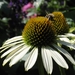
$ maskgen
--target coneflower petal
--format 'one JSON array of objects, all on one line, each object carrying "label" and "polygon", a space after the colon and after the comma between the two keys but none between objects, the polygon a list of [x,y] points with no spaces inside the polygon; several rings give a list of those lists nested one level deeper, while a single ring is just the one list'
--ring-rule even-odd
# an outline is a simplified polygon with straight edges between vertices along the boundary
[{"label": "coneflower petal", "polygon": [[3,47],[0,47],[1,50],[0,53],[13,46],[16,45],[23,43],[25,42],[22,41],[17,41],[19,42],[14,42],[9,44],[3,45],[1,46]]},{"label": "coneflower petal", "polygon": [[15,42],[19,40],[22,40],[23,39],[22,36],[18,36],[11,38],[6,41],[5,41],[3,45],[9,44],[10,43]]},{"label": "coneflower petal", "polygon": [[21,51],[23,52],[21,52],[17,55],[12,58],[9,64],[10,67],[16,63],[28,52],[30,48],[30,47],[31,46],[27,47],[26,48]]},{"label": "coneflower petal", "polygon": [[64,41],[70,43],[72,42],[67,38],[58,38],[62,41]]},{"label": "coneflower petal", "polygon": [[46,70],[48,74],[51,74],[53,70],[53,64],[50,51],[49,50],[44,48],[44,49],[41,50],[43,63]]},{"label": "coneflower petal", "polygon": [[25,65],[25,70],[27,71],[31,68],[32,68],[35,63],[37,59],[38,54],[38,50],[39,49],[35,48],[31,51],[30,55],[26,61],[24,67]]},{"label": "coneflower petal", "polygon": [[57,51],[59,51],[68,58],[69,61],[75,65],[75,61],[69,53],[64,49],[60,47],[55,44],[52,45],[57,49],[59,50]]},{"label": "coneflower petal", "polygon": [[52,58],[54,59],[57,64],[64,68],[68,69],[68,65],[62,56],[56,51],[50,47],[50,50]]},{"label": "coneflower petal", "polygon": [[69,37],[75,37],[75,34],[69,33],[65,33],[65,35],[58,35],[57,37],[61,38],[60,37],[62,38]]},{"label": "coneflower petal", "polygon": [[28,47],[29,46],[22,45],[24,46],[19,47],[8,54],[6,58],[7,59],[11,57],[15,57],[13,56],[17,55]]},{"label": "coneflower petal", "polygon": [[75,34],[69,33],[65,34],[66,37],[75,37]]},{"label": "coneflower petal", "polygon": [[58,40],[57,41],[57,42],[64,45],[69,47],[73,49],[75,49],[75,45],[64,41]]},{"label": "coneflower petal", "polygon": [[17,45],[11,48],[7,51],[1,55],[1,59],[2,58],[11,52],[19,47],[24,45],[24,43]]}]

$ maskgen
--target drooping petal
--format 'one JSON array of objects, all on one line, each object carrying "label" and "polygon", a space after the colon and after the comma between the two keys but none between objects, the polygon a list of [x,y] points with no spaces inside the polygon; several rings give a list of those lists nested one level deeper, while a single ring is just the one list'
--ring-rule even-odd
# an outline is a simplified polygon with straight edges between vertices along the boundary
[{"label": "drooping petal", "polygon": [[58,35],[57,37],[61,38],[70,37],[75,37],[75,34],[69,33],[68,33],[64,35]]},{"label": "drooping petal", "polygon": [[25,65],[25,70],[27,71],[31,68],[32,68],[35,63],[37,59],[38,54],[38,50],[39,49],[35,48],[31,51],[30,55],[26,61],[24,67]]},{"label": "drooping petal", "polygon": [[[6,63],[9,62],[12,58],[15,57],[15,55],[18,56],[16,55],[19,52],[19,54],[18,55],[22,53],[22,51],[21,51],[24,47],[12,55],[12,56],[9,57],[10,54],[6,57],[5,60],[3,61],[3,67]],[[19,58],[17,58],[17,60],[14,63],[16,63],[17,60],[18,60],[22,57]],[[21,51],[21,52],[20,51]]]},{"label": "drooping petal", "polygon": [[72,42],[67,38],[58,38],[62,41],[64,41],[70,43]]},{"label": "drooping petal", "polygon": [[47,49],[43,49],[41,50],[43,63],[46,70],[48,74],[51,74],[53,70],[53,64],[50,51]]},{"label": "drooping petal", "polygon": [[19,47],[24,45],[24,43],[23,43],[21,44],[20,44],[10,48],[10,49],[1,55],[1,59],[2,58],[14,50],[18,48],[19,48]]},{"label": "drooping petal", "polygon": [[[22,47],[22,48],[20,48],[21,49],[16,52],[15,53],[14,52],[12,53],[12,52],[5,59],[3,63],[3,66],[9,61],[16,55],[19,53],[23,50],[25,49],[25,46]],[[14,53],[14,54],[13,53]],[[13,54],[13,55],[12,55]]]},{"label": "drooping petal", "polygon": [[11,45],[7,45],[9,46],[3,48],[2,46],[1,48],[2,50],[0,52],[1,53],[11,47]]},{"label": "drooping petal", "polygon": [[64,45],[69,47],[73,49],[75,49],[75,45],[64,41],[57,40],[57,42]]},{"label": "drooping petal", "polygon": [[18,36],[11,38],[4,42],[6,43],[2,44],[5,45],[16,41],[24,39],[21,37],[23,36]]},{"label": "drooping petal", "polygon": [[22,50],[23,51],[13,57],[10,62],[9,65],[10,67],[19,61],[30,49],[32,47],[28,46],[30,47],[26,47],[26,48]]},{"label": "drooping petal", "polygon": [[68,36],[63,35],[59,35],[56,37],[61,38],[66,38]]},{"label": "drooping petal", "polygon": [[22,46],[21,46],[9,53],[6,58],[7,59],[11,57],[15,57],[13,56],[17,55],[28,47],[29,46],[24,45]]},{"label": "drooping petal", "polygon": [[62,56],[56,51],[52,48],[50,46],[50,50],[52,58],[54,59],[57,64],[64,68],[68,69],[68,65]]},{"label": "drooping petal", "polygon": [[66,35],[65,33],[65,36],[70,37],[75,37],[75,34],[71,33],[67,33]]},{"label": "drooping petal", "polygon": [[60,52],[67,57],[69,61],[75,65],[75,61],[69,53],[64,49],[54,44],[53,45],[57,50],[58,48],[59,53]]},{"label": "drooping petal", "polygon": [[0,48],[1,49],[0,53],[13,46],[24,42],[22,41],[18,41],[20,42],[15,42],[8,44],[4,45],[1,47]]}]

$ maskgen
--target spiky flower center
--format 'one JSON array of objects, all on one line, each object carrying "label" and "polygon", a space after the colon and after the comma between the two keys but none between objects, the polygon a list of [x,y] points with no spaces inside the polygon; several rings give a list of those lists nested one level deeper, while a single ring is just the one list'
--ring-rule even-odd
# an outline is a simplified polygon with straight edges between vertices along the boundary
[{"label": "spiky flower center", "polygon": [[29,20],[24,28],[22,35],[26,44],[34,46],[43,46],[50,45],[55,39],[55,30],[53,26],[54,26],[51,21],[44,17],[35,17],[37,18],[32,18]]},{"label": "spiky flower center", "polygon": [[52,23],[53,22],[55,29],[58,35],[59,34],[63,34],[68,32],[69,31],[69,27],[65,19],[64,15],[60,12],[53,12],[52,14],[54,15],[53,19]]}]

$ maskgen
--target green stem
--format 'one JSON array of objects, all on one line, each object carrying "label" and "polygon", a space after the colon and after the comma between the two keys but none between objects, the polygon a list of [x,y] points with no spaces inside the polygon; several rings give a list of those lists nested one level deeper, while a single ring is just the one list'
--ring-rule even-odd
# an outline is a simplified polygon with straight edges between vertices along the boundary
[{"label": "green stem", "polygon": [[39,51],[38,56],[38,61],[37,59],[38,67],[39,75],[45,75],[44,70],[42,59],[41,54],[41,47],[39,47],[38,50]]},{"label": "green stem", "polygon": [[64,68],[63,68],[59,66],[60,74],[62,75],[66,75]]}]

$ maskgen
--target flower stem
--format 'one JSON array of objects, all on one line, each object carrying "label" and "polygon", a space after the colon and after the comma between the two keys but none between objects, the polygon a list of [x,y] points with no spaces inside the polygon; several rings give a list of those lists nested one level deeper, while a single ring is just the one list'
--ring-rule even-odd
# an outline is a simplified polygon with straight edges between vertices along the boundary
[{"label": "flower stem", "polygon": [[38,47],[38,52],[39,50],[38,57],[38,61],[37,59],[38,67],[39,75],[45,75],[44,70],[42,59],[41,54],[40,50],[41,52],[41,47]]},{"label": "flower stem", "polygon": [[66,75],[64,68],[63,68],[59,66],[60,74],[62,75]]}]

